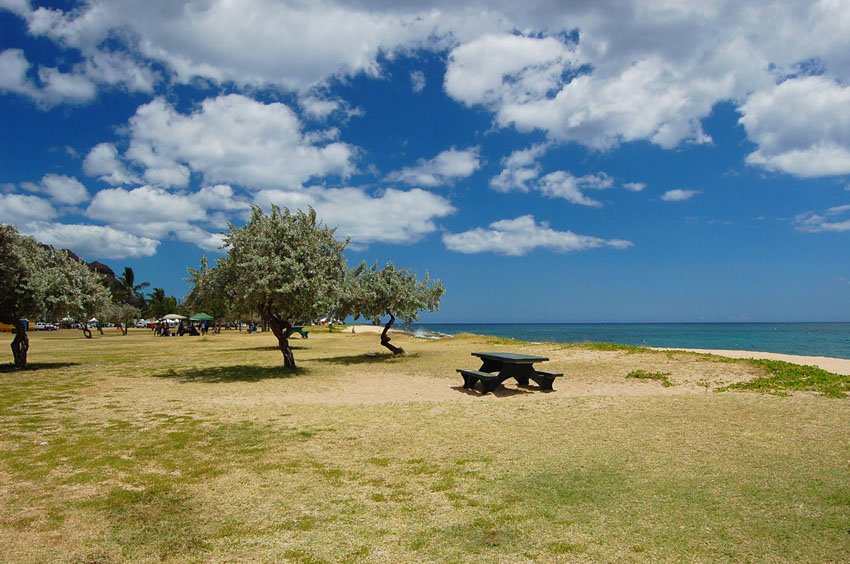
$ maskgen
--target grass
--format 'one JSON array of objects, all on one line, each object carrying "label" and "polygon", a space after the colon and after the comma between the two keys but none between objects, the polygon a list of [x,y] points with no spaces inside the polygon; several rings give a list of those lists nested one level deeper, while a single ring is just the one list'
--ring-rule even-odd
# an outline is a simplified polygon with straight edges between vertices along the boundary
[{"label": "grass", "polygon": [[652,372],[638,369],[640,370],[634,370],[627,374],[626,378],[645,380],[651,380],[660,381],[663,387],[673,387],[673,384],[668,377],[672,374],[668,372]]},{"label": "grass", "polygon": [[[395,358],[382,352],[377,335],[331,334],[314,330],[295,352],[299,370],[285,371],[270,336],[228,332],[202,339],[158,339],[141,330],[83,340],[72,331],[32,335],[31,359],[37,371],[0,371],[0,562],[225,561],[353,562],[442,561],[843,561],[850,548],[850,400],[821,397],[848,390],[843,377],[754,361],[719,362],[711,356],[598,347],[509,342],[512,350],[549,356],[552,369],[566,373],[553,392],[479,397],[464,393],[454,369],[476,361],[469,354],[495,342],[475,335],[435,341],[394,337],[410,354]],[[669,391],[625,376],[638,372],[677,384]],[[734,393],[706,393],[705,387],[738,390]],[[755,381],[773,378],[778,382],[756,387]]]},{"label": "grass", "polygon": [[768,374],[749,381],[729,385],[722,389],[749,390],[786,396],[788,391],[809,391],[816,392],[830,398],[846,398],[850,387],[850,376],[834,374],[814,366],[803,366],[780,361],[752,359],[746,361],[764,370]]},{"label": "grass", "polygon": [[652,349],[645,347],[613,343],[607,343],[602,342],[598,343],[574,343],[562,345],[563,348],[570,349],[581,349],[610,352],[613,351],[619,351],[631,353],[648,353],[653,352]]}]

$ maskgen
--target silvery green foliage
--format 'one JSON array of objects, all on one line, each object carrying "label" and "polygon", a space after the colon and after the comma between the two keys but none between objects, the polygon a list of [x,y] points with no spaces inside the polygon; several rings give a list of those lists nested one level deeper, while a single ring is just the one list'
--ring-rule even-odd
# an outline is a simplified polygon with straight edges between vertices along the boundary
[{"label": "silvery green foliage", "polygon": [[13,226],[0,225],[0,304],[0,320],[10,323],[22,318],[38,318],[52,320],[67,316],[80,319],[92,314],[110,300],[109,292],[102,283],[101,276],[90,270],[86,264],[72,257],[66,252],[41,245],[33,238],[20,235]]},{"label": "silvery green foliage", "polygon": [[220,277],[214,276],[214,270],[210,267],[206,255],[201,257],[200,268],[187,268],[189,277],[183,279],[193,285],[183,304],[194,312],[205,312],[218,319],[223,317],[232,310],[225,299]]},{"label": "silvery green foliage", "polygon": [[141,313],[140,309],[132,305],[124,303],[119,304],[112,302],[107,302],[100,310],[95,312],[96,317],[102,322],[107,322],[119,324],[126,326],[130,324],[135,320],[141,317]]},{"label": "silvery green foliage", "polygon": [[227,255],[219,261],[213,271],[211,287],[220,289],[231,311],[256,311],[266,320],[273,316],[296,323],[307,322],[327,312],[338,297],[347,267],[343,253],[348,241],[338,241],[334,236],[334,230],[318,222],[314,209],[293,212],[273,206],[268,216],[259,207],[253,206],[249,222],[243,227],[230,226],[229,232],[225,234],[225,245],[229,250]]},{"label": "silvery green foliage", "polygon": [[391,262],[381,269],[377,269],[377,263],[368,268],[364,261],[350,272],[346,280],[346,295],[340,302],[340,315],[351,315],[356,319],[362,317],[378,324],[383,316],[390,315],[397,317],[406,324],[416,322],[420,311],[435,311],[438,307],[445,290],[440,280],[431,281],[427,271],[423,281],[417,280],[416,274],[406,269],[398,269]]}]

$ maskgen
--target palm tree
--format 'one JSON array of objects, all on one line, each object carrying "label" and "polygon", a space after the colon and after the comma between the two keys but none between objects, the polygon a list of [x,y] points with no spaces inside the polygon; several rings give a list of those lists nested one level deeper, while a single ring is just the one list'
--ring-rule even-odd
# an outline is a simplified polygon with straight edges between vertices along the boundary
[{"label": "palm tree", "polygon": [[163,288],[154,288],[149,297],[149,313],[151,316],[159,318],[169,313],[174,313],[177,307],[177,300],[172,296],[167,296]]},{"label": "palm tree", "polygon": [[123,302],[134,305],[144,305],[145,299],[142,290],[150,285],[148,281],[135,284],[135,276],[132,267],[125,267],[122,275],[118,278],[119,292],[120,292],[119,299]]}]

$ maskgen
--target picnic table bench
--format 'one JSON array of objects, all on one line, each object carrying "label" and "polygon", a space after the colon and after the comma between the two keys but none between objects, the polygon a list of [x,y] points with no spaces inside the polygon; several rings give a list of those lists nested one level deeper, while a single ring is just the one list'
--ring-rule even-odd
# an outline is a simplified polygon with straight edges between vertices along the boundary
[{"label": "picnic table bench", "polygon": [[293,326],[290,332],[290,336],[296,333],[300,334],[302,338],[306,339],[307,338],[308,338],[309,331],[305,331],[303,327],[304,326]]},{"label": "picnic table bench", "polygon": [[464,388],[472,390],[480,380],[482,387],[482,392],[486,394],[494,390],[506,380],[510,378],[515,378],[520,386],[528,386],[529,380],[533,380],[543,391],[552,391],[554,379],[564,374],[551,372],[534,370],[534,363],[549,361],[547,357],[511,353],[491,352],[473,352],[472,355],[479,357],[482,361],[482,366],[477,370],[457,369],[464,379]]}]

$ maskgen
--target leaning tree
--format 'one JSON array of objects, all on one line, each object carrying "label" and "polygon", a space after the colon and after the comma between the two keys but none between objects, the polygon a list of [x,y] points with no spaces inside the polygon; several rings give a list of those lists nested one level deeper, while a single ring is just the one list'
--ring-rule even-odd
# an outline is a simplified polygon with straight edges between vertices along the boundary
[{"label": "leaning tree", "polygon": [[86,264],[65,252],[41,244],[31,237],[21,236],[14,226],[0,224],[0,321],[13,325],[17,331],[11,346],[16,368],[26,368],[29,340],[23,319],[35,317],[56,318],[69,315],[78,318],[85,317],[100,309],[109,299],[109,293],[98,274],[90,270]]},{"label": "leaning tree", "polygon": [[212,270],[212,288],[219,288],[229,307],[236,311],[256,311],[269,326],[276,337],[287,368],[295,368],[296,364],[289,342],[293,323],[309,321],[330,310],[340,291],[347,267],[343,252],[349,242],[335,239],[335,230],[318,221],[315,210],[293,212],[273,206],[268,216],[257,206],[253,206],[249,222],[241,228],[231,225],[224,238],[224,247],[230,249]]},{"label": "leaning tree", "polygon": [[356,319],[363,317],[378,325],[386,314],[389,318],[381,334],[381,344],[395,355],[403,353],[404,350],[391,344],[388,332],[398,316],[407,325],[417,320],[420,311],[435,311],[438,307],[445,288],[440,280],[432,281],[426,271],[424,280],[419,281],[414,273],[406,269],[397,269],[391,262],[379,270],[376,263],[369,267],[362,261],[358,266],[351,270],[346,277],[345,290],[338,303],[338,313],[342,318],[350,314]]}]

